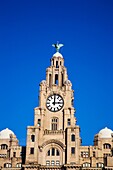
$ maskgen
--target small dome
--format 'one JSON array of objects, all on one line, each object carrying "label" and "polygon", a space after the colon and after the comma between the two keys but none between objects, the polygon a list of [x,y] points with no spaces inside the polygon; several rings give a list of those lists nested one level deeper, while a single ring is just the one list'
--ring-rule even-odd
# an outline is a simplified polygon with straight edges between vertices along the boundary
[{"label": "small dome", "polygon": [[0,132],[0,139],[10,139],[10,136],[11,134],[14,135],[13,131],[12,131],[7,128],[1,131]]},{"label": "small dome", "polygon": [[113,131],[110,129],[106,127],[104,129],[100,130],[98,135],[99,135],[100,138],[111,138],[112,137],[111,134],[113,134]]},{"label": "small dome", "polygon": [[59,57],[63,58],[62,54],[58,52],[57,51],[54,55],[53,53],[53,57]]},{"label": "small dome", "polygon": [[46,85],[44,84],[46,84],[46,80],[42,80],[40,84]]},{"label": "small dome", "polygon": [[64,84],[71,85],[71,81],[70,80],[66,80],[64,83]]}]

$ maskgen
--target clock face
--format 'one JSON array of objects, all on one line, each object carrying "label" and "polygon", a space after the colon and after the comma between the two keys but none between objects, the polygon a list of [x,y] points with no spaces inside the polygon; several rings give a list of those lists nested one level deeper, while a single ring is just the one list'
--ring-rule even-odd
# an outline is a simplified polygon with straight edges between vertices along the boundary
[{"label": "clock face", "polygon": [[62,109],[64,104],[64,100],[63,99],[60,95],[56,94],[54,94],[48,97],[46,102],[46,106],[49,111],[56,112]]}]

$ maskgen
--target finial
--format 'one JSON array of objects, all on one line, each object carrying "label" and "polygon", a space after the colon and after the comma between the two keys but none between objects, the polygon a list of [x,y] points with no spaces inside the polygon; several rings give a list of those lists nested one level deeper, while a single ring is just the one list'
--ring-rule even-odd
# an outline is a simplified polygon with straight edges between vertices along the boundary
[{"label": "finial", "polygon": [[56,44],[52,44],[53,47],[55,47],[57,52],[59,52],[60,48],[65,45],[61,44],[59,44],[58,40]]}]

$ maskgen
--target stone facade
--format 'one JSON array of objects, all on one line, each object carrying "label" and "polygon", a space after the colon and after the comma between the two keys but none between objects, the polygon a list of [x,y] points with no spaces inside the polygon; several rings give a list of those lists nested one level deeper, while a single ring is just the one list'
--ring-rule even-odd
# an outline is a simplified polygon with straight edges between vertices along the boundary
[{"label": "stone facade", "polygon": [[0,132],[0,169],[4,170],[8,168],[11,170],[11,169],[16,168],[14,169],[16,170],[16,169],[21,170],[22,166],[22,150],[23,150],[21,146],[19,146],[18,141],[15,135],[12,131],[7,128],[6,129]]},{"label": "stone facade", "polygon": [[[113,169],[113,137],[112,135],[113,131],[107,128],[100,131],[94,138],[94,146],[81,146],[80,127],[76,124],[75,109],[73,105],[74,96],[71,82],[68,78],[67,70],[64,64],[64,59],[62,55],[58,52],[56,52],[51,59],[51,64],[46,70],[46,80],[44,80],[40,83],[39,100],[39,106],[34,109],[34,126],[27,126],[26,157],[24,151],[25,163],[23,158],[20,156],[20,152],[22,152],[22,147],[18,145],[16,137],[5,139],[0,141],[1,147],[3,143],[8,146],[6,150],[0,150],[0,153],[8,156],[0,159],[0,163],[1,169],[7,168],[5,163],[10,163],[13,169],[21,169],[21,167],[17,167],[17,165],[22,165],[23,170],[52,169],[65,169],[69,170],[74,169],[80,170],[81,169],[99,169]],[[13,153],[16,152],[16,155]]]}]

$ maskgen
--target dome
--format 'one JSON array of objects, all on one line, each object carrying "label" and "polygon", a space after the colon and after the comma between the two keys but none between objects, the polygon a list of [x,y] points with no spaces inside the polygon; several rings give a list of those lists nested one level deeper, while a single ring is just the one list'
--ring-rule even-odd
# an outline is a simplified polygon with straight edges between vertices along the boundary
[{"label": "dome", "polygon": [[112,137],[111,134],[113,134],[113,131],[110,129],[106,127],[104,129],[100,130],[98,135],[99,135],[100,138],[111,138]]},{"label": "dome", "polygon": [[71,85],[71,81],[70,80],[66,80],[64,83],[64,84]]},{"label": "dome", "polygon": [[0,132],[0,139],[10,139],[10,135],[13,134],[14,135],[13,131],[12,131],[7,128],[1,131]]},{"label": "dome", "polygon": [[53,53],[53,57],[59,57],[63,58],[62,54],[58,52],[57,51],[54,55]]}]

